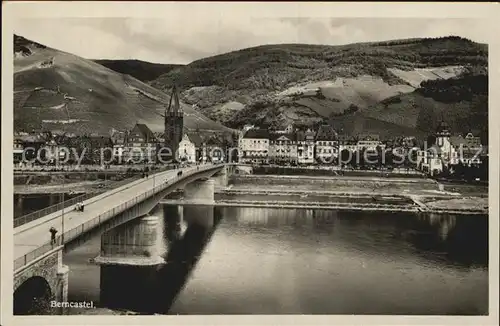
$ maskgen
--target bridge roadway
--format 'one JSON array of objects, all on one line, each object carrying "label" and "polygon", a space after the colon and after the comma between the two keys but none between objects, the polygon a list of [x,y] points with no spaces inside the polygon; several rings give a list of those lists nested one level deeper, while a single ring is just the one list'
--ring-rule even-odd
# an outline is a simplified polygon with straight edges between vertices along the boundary
[{"label": "bridge roadway", "polygon": [[[64,231],[66,232],[76,228],[104,213],[108,212],[120,204],[124,204],[162,184],[166,182],[173,181],[177,178],[177,173],[182,170],[184,175],[200,170],[200,172],[214,167],[213,164],[205,164],[196,166],[160,172],[143,179],[137,180],[84,201],[85,208],[83,212],[74,211],[74,206],[65,208],[64,219]],[[47,244],[50,240],[50,234],[49,230],[52,226],[58,230],[57,236],[62,235],[62,210],[51,214],[18,227],[14,229],[14,259],[16,260]]]}]

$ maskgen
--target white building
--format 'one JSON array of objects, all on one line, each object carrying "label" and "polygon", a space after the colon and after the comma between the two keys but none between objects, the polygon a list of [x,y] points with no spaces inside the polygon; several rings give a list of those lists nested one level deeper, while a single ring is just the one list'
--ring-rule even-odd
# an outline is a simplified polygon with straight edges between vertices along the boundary
[{"label": "white building", "polygon": [[442,120],[437,129],[436,134],[436,146],[440,149],[441,153],[441,157],[443,165],[448,166],[451,164],[458,164],[458,157],[454,147],[452,144],[450,139],[451,135],[448,124]]},{"label": "white building", "polygon": [[368,135],[360,135],[357,144],[357,150],[360,151],[364,149],[370,151],[376,151],[378,146],[381,150],[385,149],[385,144],[383,144],[380,140],[379,136],[374,134],[370,134]]},{"label": "white building", "polygon": [[282,130],[277,130],[273,132],[276,134],[290,134],[294,133],[295,129],[293,125],[294,124],[288,124],[286,128]]},{"label": "white building", "polygon": [[298,164],[313,164],[314,162],[315,132],[308,128],[306,132],[299,131],[297,134],[297,155],[298,159],[297,160]]},{"label": "white building", "polygon": [[111,137],[113,144],[113,161],[116,163],[120,164],[124,163],[127,153],[125,149],[126,137],[127,137],[126,132],[114,132],[112,136]]},{"label": "white building", "polygon": [[189,136],[185,133],[179,143],[179,158],[181,161],[185,161],[189,163],[195,163],[196,161],[196,147],[195,143],[190,140]]},{"label": "white building", "polygon": [[297,163],[298,158],[297,151],[297,146],[296,135],[294,134],[272,133],[274,134],[270,134],[269,152],[268,156],[271,163],[283,164],[293,164]]},{"label": "white building", "polygon": [[246,163],[268,163],[269,147],[269,134],[268,130],[264,129],[248,129],[244,134],[239,140],[239,162]]},{"label": "white building", "polygon": [[435,145],[430,148],[426,150],[422,150],[417,153],[417,158],[418,166],[422,171],[427,173],[432,176],[438,174],[442,172],[444,168],[442,157],[442,152],[438,146]]}]

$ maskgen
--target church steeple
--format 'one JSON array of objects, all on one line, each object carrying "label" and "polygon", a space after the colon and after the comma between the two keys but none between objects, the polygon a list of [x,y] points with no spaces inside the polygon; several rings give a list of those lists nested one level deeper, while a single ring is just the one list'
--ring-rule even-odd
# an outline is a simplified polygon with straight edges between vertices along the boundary
[{"label": "church steeple", "polygon": [[179,114],[183,113],[181,108],[180,105],[178,91],[176,86],[174,84],[172,91],[172,95],[171,93],[169,104],[167,108],[166,109],[165,115]]},{"label": "church steeple", "polygon": [[178,152],[177,154],[178,147],[183,135],[183,127],[184,123],[183,118],[183,112],[180,106],[178,91],[175,85],[172,90],[168,107],[166,109],[164,118],[165,134],[165,146],[171,150],[173,155],[175,155],[174,158],[177,159]]}]

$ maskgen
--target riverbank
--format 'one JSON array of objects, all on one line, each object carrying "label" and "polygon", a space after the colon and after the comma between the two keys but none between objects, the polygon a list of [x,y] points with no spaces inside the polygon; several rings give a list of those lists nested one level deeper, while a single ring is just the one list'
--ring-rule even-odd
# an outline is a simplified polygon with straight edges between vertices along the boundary
[{"label": "riverbank", "polygon": [[114,188],[118,181],[105,180],[96,180],[92,181],[68,182],[69,183],[55,182],[41,185],[37,184],[27,185],[14,185],[14,194],[45,194],[66,192],[67,193],[73,192],[74,193],[96,193],[106,191]]},{"label": "riverbank", "polygon": [[[332,177],[322,176],[280,176],[240,175],[231,177],[231,184],[225,189],[221,189],[218,193],[224,200],[229,199],[228,204],[236,204],[236,200],[246,205],[251,204],[240,199],[249,200],[249,195],[257,199],[254,204],[264,205],[263,200],[277,200],[279,205],[307,207],[312,205],[305,202],[301,205],[302,201],[313,201],[329,203],[320,205],[330,209],[400,211],[415,211],[433,213],[473,214],[488,214],[488,187],[472,185],[441,184],[431,179],[363,177],[357,176],[353,177],[337,176]],[[394,205],[394,198],[401,198],[401,203]],[[286,203],[291,199],[285,200],[284,196],[291,198],[294,202]]]}]

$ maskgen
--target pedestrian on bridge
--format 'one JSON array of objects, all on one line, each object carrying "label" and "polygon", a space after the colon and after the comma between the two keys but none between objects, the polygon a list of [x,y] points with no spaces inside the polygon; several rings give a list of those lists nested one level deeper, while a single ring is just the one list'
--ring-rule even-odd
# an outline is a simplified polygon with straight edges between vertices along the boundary
[{"label": "pedestrian on bridge", "polygon": [[52,245],[56,244],[56,234],[58,231],[53,227],[51,227],[49,231],[50,231],[51,235],[51,243]]}]

